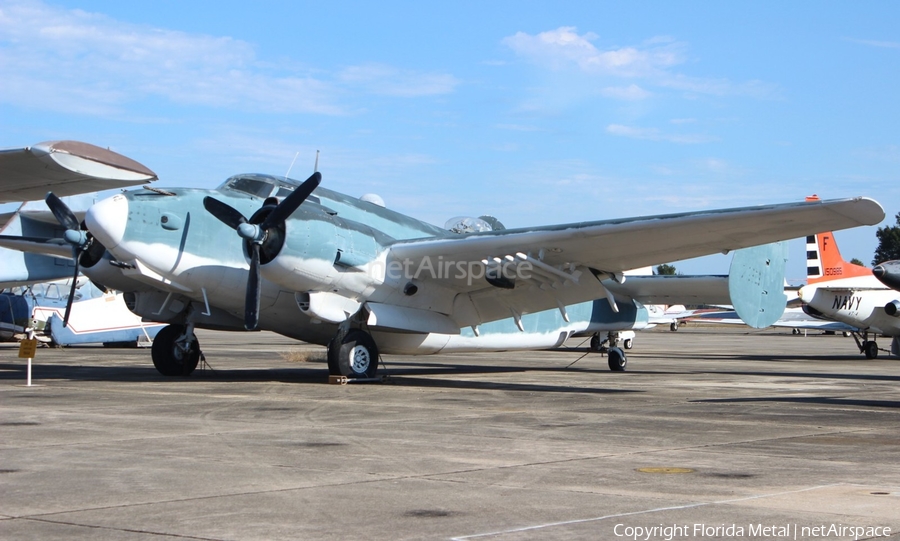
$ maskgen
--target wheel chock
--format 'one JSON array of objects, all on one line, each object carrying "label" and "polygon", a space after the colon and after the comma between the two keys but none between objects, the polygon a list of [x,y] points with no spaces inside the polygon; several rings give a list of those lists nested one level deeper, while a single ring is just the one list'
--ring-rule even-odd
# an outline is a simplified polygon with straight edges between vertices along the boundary
[{"label": "wheel chock", "polygon": [[389,381],[389,376],[386,375],[373,378],[350,378],[346,376],[336,375],[329,375],[329,379],[328,383],[334,385],[344,385],[352,383],[384,383]]}]

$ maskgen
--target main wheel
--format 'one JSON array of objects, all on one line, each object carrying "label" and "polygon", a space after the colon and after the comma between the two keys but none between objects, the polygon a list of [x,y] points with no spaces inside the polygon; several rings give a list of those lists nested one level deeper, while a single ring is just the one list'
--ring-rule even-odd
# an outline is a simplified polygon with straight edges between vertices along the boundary
[{"label": "main wheel", "polygon": [[607,351],[608,360],[608,364],[611,371],[624,371],[627,364],[627,359],[625,353],[619,347],[612,347]]},{"label": "main wheel", "polygon": [[367,333],[361,330],[353,329],[346,334],[339,344],[334,340],[329,347],[328,355],[330,373],[334,375],[340,375],[352,378],[374,378],[377,372],[378,362],[378,349],[372,337]]},{"label": "main wheel", "polygon": [[190,343],[186,344],[177,342],[184,335],[185,328],[181,325],[168,325],[158,332],[153,341],[151,352],[153,363],[159,373],[165,376],[186,376],[191,374],[195,369],[199,361],[200,355],[199,341],[193,336]]},{"label": "main wheel", "polygon": [[679,326],[679,324],[677,320],[675,321],[673,321],[670,325],[670,331],[675,332],[678,330]]},{"label": "main wheel", "polygon": [[878,347],[876,341],[867,341],[863,343],[863,351],[867,359],[875,359],[878,355]]},{"label": "main wheel", "polygon": [[629,350],[633,348],[633,339],[629,338],[624,340],[623,343],[624,348]]}]

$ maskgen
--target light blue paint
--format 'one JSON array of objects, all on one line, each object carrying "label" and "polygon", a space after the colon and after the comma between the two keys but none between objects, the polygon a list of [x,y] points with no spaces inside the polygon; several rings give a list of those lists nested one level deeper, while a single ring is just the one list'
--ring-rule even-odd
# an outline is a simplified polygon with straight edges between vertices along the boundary
[{"label": "light blue paint", "polygon": [[787,258],[787,245],[783,242],[737,250],[733,257],[729,278],[729,293],[736,312],[747,325],[756,328],[765,328],[776,322],[783,314],[786,304],[787,298],[784,294],[785,265]]}]

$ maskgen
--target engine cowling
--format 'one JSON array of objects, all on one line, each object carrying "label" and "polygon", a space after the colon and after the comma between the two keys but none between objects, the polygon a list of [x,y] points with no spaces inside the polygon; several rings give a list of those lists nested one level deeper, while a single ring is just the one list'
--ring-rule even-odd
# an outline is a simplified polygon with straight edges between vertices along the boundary
[{"label": "engine cowling", "polygon": [[886,304],[884,308],[885,312],[889,315],[895,317],[900,317],[900,301],[895,300]]}]

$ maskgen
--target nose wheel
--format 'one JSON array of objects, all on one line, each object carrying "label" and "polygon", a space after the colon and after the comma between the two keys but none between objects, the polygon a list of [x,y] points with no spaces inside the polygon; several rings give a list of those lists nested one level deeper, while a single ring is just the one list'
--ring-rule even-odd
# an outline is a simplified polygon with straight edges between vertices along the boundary
[{"label": "nose wheel", "polygon": [[367,379],[376,377],[379,356],[377,346],[374,340],[367,332],[357,329],[352,329],[342,336],[338,335],[328,347],[328,359],[329,371],[331,375],[344,376],[350,378]]},{"label": "nose wheel", "polygon": [[198,364],[200,357],[199,343],[194,333],[182,325],[169,325],[160,330],[154,339],[151,350],[152,361],[159,373],[165,376],[188,376],[193,372]]}]

